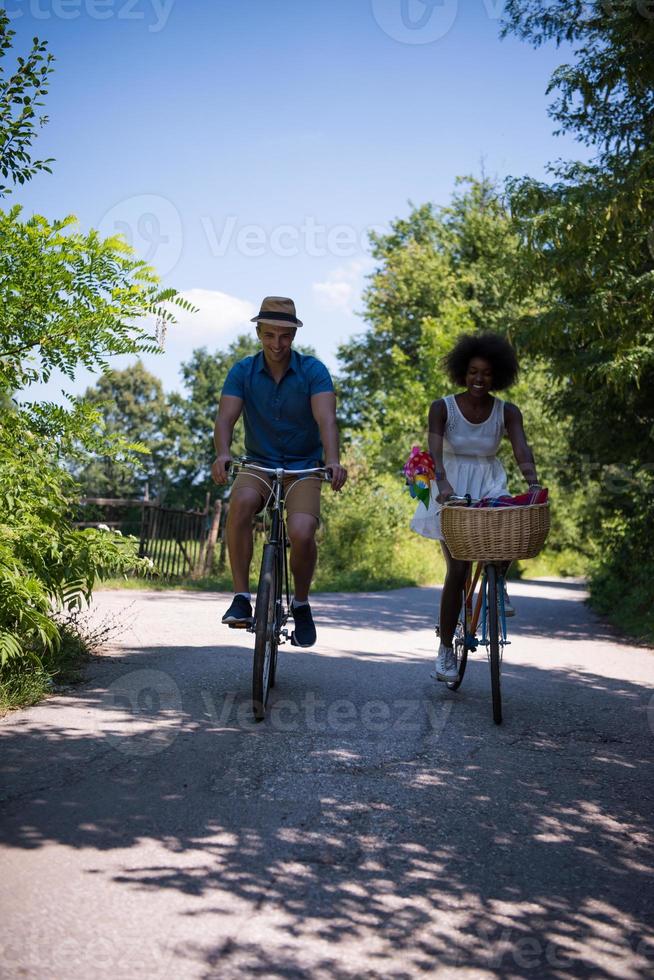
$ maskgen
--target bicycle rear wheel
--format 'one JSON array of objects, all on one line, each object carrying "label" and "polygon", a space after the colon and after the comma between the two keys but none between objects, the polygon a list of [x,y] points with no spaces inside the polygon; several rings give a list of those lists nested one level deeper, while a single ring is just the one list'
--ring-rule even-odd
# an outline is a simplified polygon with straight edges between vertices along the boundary
[{"label": "bicycle rear wheel", "polygon": [[274,676],[278,641],[277,620],[280,606],[281,578],[279,572],[278,545],[269,543],[264,546],[255,610],[255,644],[252,687],[252,706],[256,720],[264,719],[269,690],[274,682]]},{"label": "bicycle rear wheel", "polygon": [[491,681],[493,719],[496,724],[501,724],[502,720],[501,685],[501,664],[499,634],[498,599],[498,579],[496,566],[490,563],[485,569],[487,592],[487,606],[489,641],[489,654]]},{"label": "bicycle rear wheel", "polygon": [[457,665],[458,673],[458,679],[455,681],[449,681],[445,683],[449,690],[456,691],[460,686],[463,680],[467,664],[468,648],[466,640],[468,629],[467,604],[466,601],[466,590],[464,589],[462,593],[462,605],[457,624],[453,638],[453,647]]}]

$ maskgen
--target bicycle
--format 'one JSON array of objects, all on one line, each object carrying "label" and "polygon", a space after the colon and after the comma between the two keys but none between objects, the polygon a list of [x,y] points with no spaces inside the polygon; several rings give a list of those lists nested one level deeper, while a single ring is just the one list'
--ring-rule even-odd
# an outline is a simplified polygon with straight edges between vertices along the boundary
[{"label": "bicycle", "polygon": [[[257,589],[254,620],[246,629],[255,634],[255,641],[252,682],[252,709],[257,722],[264,719],[270,689],[275,686],[278,646],[290,639],[294,640],[286,628],[290,613],[290,592],[287,551],[288,547],[285,517],[285,496],[284,479],[290,476],[331,481],[331,472],[324,467],[296,470],[264,467],[244,457],[235,462],[231,468],[234,476],[241,469],[262,480],[269,494],[262,510],[269,521]],[[259,473],[272,477],[272,487],[261,477]],[[288,492],[292,492],[294,484]]]},{"label": "bicycle", "polygon": [[[505,563],[484,562],[480,561],[470,568],[462,595],[461,609],[453,640],[453,645],[458,671],[458,680],[444,682],[450,690],[455,691],[461,686],[467,665],[468,653],[476,651],[480,643],[486,647],[490,667],[493,719],[498,726],[502,721],[501,686],[501,665],[504,646],[509,644],[504,606]],[[477,633],[480,616],[482,621],[482,635],[478,640]],[[474,595],[481,577],[480,591]]]},{"label": "bicycle", "polygon": [[[474,502],[470,495],[460,496],[453,495],[445,502],[441,513],[444,538],[453,557],[471,562],[462,595],[461,610],[453,638],[453,646],[458,672],[457,680],[444,683],[453,692],[461,686],[467,665],[468,653],[476,650],[481,642],[486,648],[490,668],[493,720],[498,726],[502,721],[501,670],[504,647],[510,644],[506,627],[505,596],[505,576],[511,560],[534,557],[542,547],[549,530],[549,512],[547,504],[530,505],[526,507],[489,508],[469,511],[478,520],[507,525],[513,524],[513,537],[505,541],[499,540],[496,527],[484,534],[462,535],[454,522],[461,523],[461,513],[455,518],[453,511],[466,511]],[[481,617],[481,639],[476,637]],[[474,595],[481,578],[480,592]]]}]

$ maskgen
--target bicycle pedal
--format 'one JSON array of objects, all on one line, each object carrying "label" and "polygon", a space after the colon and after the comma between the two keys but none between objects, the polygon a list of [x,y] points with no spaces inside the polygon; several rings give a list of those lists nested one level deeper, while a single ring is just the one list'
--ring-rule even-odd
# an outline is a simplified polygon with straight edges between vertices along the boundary
[{"label": "bicycle pedal", "polygon": [[250,621],[251,622],[245,621],[228,623],[229,629],[241,629],[252,630],[254,626],[254,620]]}]

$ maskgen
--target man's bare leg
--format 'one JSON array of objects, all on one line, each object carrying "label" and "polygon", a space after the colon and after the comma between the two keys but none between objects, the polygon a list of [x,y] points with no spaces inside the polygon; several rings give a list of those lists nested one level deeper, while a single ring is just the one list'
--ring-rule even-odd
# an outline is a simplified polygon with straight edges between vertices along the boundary
[{"label": "man's bare leg", "polygon": [[318,522],[316,518],[309,514],[296,513],[288,517],[287,526],[288,534],[291,545],[290,564],[294,582],[294,594],[299,603],[307,600],[317,558],[317,549],[315,539]]},{"label": "man's bare leg", "polygon": [[234,588],[235,593],[250,593],[249,574],[253,551],[253,518],[262,507],[262,496],[250,487],[242,487],[233,493],[230,500],[227,524],[227,541]]}]

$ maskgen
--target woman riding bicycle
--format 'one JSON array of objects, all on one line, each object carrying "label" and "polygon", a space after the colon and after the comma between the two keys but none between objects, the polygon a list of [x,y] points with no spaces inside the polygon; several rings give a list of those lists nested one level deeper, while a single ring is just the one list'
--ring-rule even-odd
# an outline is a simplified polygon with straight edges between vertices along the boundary
[{"label": "woman riding bicycle", "polygon": [[[411,525],[413,529],[424,536],[440,540],[447,567],[440,608],[440,646],[436,664],[436,678],[440,681],[456,681],[458,674],[452,645],[469,563],[453,558],[443,540],[440,525],[440,513],[443,502],[452,495],[470,494],[473,498],[508,496],[506,472],[496,455],[504,434],[509,438],[517,464],[530,488],[538,487],[534,456],[526,440],[521,412],[516,406],[493,396],[490,392],[504,390],[512,385],[517,378],[519,367],[514,349],[504,337],[493,333],[460,335],[453,349],[443,358],[443,365],[452,381],[466,390],[434,401],[429,410],[429,449],[434,462],[435,474],[429,507],[420,504]],[[512,614],[511,607],[505,604],[505,612]]]}]

